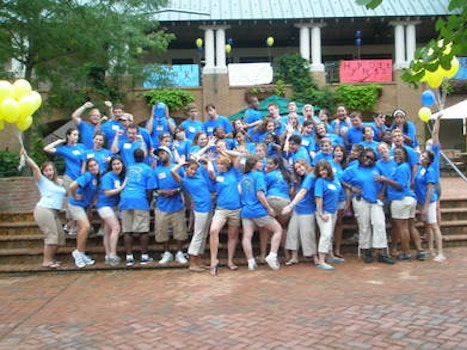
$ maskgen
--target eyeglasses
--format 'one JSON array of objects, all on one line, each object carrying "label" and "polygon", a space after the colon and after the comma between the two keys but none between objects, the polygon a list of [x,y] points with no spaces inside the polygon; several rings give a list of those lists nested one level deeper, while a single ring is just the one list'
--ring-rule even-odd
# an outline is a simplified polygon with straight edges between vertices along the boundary
[{"label": "eyeglasses", "polygon": [[374,161],[376,159],[374,157],[366,155],[365,158],[368,160]]}]

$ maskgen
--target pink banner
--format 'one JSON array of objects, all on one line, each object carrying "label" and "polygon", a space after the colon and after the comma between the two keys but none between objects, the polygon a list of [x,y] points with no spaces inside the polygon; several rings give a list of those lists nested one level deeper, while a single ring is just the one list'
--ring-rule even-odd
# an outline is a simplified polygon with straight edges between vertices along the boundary
[{"label": "pink banner", "polygon": [[363,60],[341,61],[339,70],[340,74],[340,82],[343,83],[370,82],[388,82],[392,81],[392,60],[388,59],[380,59],[376,60]]}]

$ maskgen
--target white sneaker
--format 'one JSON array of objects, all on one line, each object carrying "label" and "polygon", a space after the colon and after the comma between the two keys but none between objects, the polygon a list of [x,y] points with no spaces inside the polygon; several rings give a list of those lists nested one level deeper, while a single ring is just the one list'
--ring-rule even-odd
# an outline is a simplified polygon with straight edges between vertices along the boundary
[{"label": "white sneaker", "polygon": [[280,264],[277,258],[278,257],[274,257],[269,254],[270,255],[266,256],[265,260],[271,269],[275,270],[279,270],[280,268]]},{"label": "white sneaker", "polygon": [[253,261],[248,261],[248,270],[252,271],[256,270],[258,266],[255,260],[251,260]]},{"label": "white sneaker", "polygon": [[101,237],[105,235],[105,232],[103,227],[99,227],[99,229],[96,234]]},{"label": "white sneaker", "polygon": [[86,262],[85,262],[83,257],[81,253],[77,250],[75,249],[71,254],[74,259],[76,267],[80,268],[84,268],[86,266]]},{"label": "white sneaker", "polygon": [[162,254],[162,259],[157,263],[162,264],[166,264],[174,260],[172,253],[171,253],[167,251]]},{"label": "white sneaker", "polygon": [[95,260],[91,259],[91,257],[90,257],[84,253],[79,253],[81,254],[86,265],[93,265],[95,264]]},{"label": "white sneaker", "polygon": [[182,251],[178,251],[175,256],[175,260],[179,263],[182,264],[187,264],[188,262],[188,261],[185,256],[185,255]]},{"label": "white sneaker", "polygon": [[134,263],[134,258],[133,254],[127,254],[126,257],[126,266],[132,266]]}]

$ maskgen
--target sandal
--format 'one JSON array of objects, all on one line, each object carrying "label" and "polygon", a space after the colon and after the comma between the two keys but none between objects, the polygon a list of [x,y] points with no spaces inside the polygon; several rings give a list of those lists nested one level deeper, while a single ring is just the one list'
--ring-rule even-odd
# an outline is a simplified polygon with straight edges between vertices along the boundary
[{"label": "sandal", "polygon": [[214,266],[209,268],[210,273],[213,277],[218,275],[218,265],[216,265]]},{"label": "sandal", "polygon": [[294,265],[299,263],[299,261],[295,259],[290,259],[284,264],[287,266],[289,266]]},{"label": "sandal", "polygon": [[233,264],[231,265],[227,265],[228,268],[232,271],[238,270],[238,266],[237,266]]},{"label": "sandal", "polygon": [[41,265],[42,268],[47,269],[56,269],[60,267],[60,264],[56,262],[51,262],[45,265]]}]

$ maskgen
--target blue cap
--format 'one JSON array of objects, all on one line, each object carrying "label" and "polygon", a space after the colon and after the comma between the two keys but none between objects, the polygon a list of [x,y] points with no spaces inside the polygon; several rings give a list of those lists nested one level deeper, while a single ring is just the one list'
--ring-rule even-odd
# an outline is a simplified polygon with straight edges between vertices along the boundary
[{"label": "blue cap", "polygon": [[160,102],[159,102],[155,105],[154,109],[153,116],[159,118],[165,118],[166,116],[166,106],[164,103]]}]

